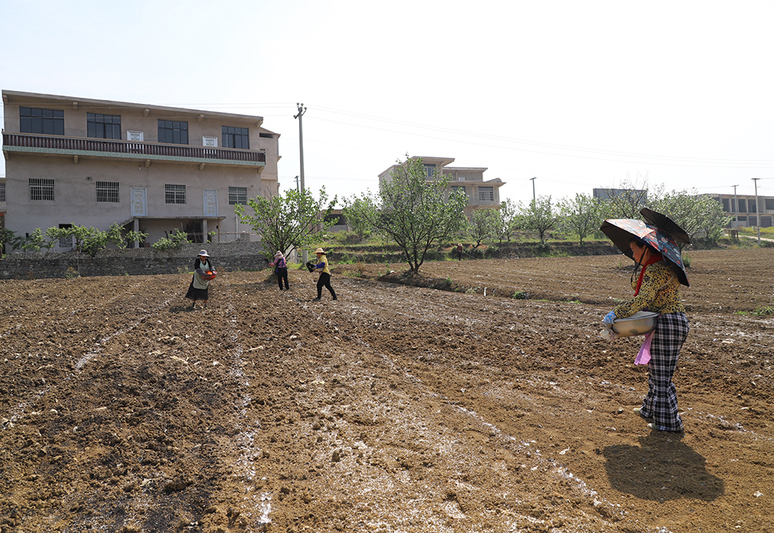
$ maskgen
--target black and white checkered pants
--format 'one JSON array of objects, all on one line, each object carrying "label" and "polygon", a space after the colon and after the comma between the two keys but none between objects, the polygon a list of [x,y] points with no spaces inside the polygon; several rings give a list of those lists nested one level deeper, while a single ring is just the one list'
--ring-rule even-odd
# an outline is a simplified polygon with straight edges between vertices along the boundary
[{"label": "black and white checkered pants", "polygon": [[661,431],[682,431],[683,423],[678,413],[678,405],[676,389],[672,382],[672,378],[677,366],[680,351],[689,331],[688,321],[684,313],[668,313],[660,315],[651,343],[651,359],[648,365],[648,378],[649,390],[643,401],[641,408],[641,415],[648,418],[653,418],[656,425]]}]

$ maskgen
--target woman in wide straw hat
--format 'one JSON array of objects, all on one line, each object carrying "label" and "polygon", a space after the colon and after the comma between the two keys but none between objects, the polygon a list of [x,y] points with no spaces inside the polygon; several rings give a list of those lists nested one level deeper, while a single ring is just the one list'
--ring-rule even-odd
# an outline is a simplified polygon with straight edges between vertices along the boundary
[{"label": "woman in wide straw hat", "polygon": [[638,311],[646,310],[658,314],[656,328],[646,338],[634,364],[648,364],[648,391],[640,407],[634,408],[636,414],[647,420],[649,429],[660,431],[683,432],[683,422],[678,410],[677,391],[672,379],[677,367],[680,352],[689,332],[689,325],[680,296],[680,286],[689,284],[677,242],[690,243],[690,237],[675,223],[664,215],[643,207],[640,212],[645,221],[633,219],[607,219],[600,229],[629,257],[636,262],[631,281],[634,297],[618,305],[604,318],[605,325],[612,329],[617,320],[630,317]]},{"label": "woman in wide straw hat", "polygon": [[215,272],[211,258],[207,251],[202,248],[194,262],[194,274],[187,292],[184,298],[193,299],[192,308],[195,308],[197,300],[202,300],[206,309],[208,298],[208,288],[210,280],[215,276],[209,275],[206,272]]},{"label": "woman in wide straw hat", "polygon": [[284,286],[285,290],[289,290],[288,277],[288,271],[286,259],[281,251],[277,251],[274,256],[274,260],[268,265],[275,268],[275,272],[280,290],[283,290],[283,279],[284,281]]},{"label": "woman in wide straw hat", "polygon": [[317,248],[314,252],[317,256],[317,262],[314,271],[321,272],[317,284],[317,297],[312,301],[321,301],[322,288],[325,287],[329,290],[333,300],[338,300],[334,290],[331,285],[330,281],[331,277],[327,256],[322,248]]}]

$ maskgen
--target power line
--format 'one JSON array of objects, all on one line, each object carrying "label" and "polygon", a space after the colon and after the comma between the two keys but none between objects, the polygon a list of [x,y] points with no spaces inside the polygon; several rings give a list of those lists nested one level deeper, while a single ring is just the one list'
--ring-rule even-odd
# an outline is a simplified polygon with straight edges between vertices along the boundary
[{"label": "power line", "polygon": [[[430,130],[463,135],[467,138],[476,137],[545,148],[563,150],[593,153],[626,158],[651,159],[659,159],[672,162],[706,163],[719,164],[765,164],[769,166],[774,165],[774,160],[733,160],[694,158],[675,156],[668,156],[616,151],[550,143],[478,133],[467,130],[457,130],[386,118],[326,108],[321,106],[319,110],[342,115],[388,123],[413,127]],[[366,126],[344,122],[337,122],[343,124],[362,127]]]},{"label": "power line", "polygon": [[[447,138],[431,135],[370,126],[326,119],[315,117],[313,120],[399,134],[467,144],[492,148],[588,160],[618,162],[633,162],[638,161],[655,165],[685,167],[744,168],[760,168],[774,166],[774,160],[711,160],[695,158],[681,158],[666,156],[651,156],[644,154],[628,154],[624,152],[616,152],[569,147],[565,147],[566,150],[581,152],[586,151],[590,155],[566,153],[558,151],[562,149],[562,145],[552,145],[545,143],[533,143],[528,141],[512,140],[468,132],[463,132],[452,130],[444,130],[448,133],[465,135],[464,139]],[[532,149],[521,147],[510,147],[471,141],[470,137],[479,137],[497,139],[501,139],[505,142],[532,144],[546,149]],[[616,157],[593,157],[594,152],[601,155],[608,154]],[[555,146],[557,150],[549,150],[550,146]]]}]

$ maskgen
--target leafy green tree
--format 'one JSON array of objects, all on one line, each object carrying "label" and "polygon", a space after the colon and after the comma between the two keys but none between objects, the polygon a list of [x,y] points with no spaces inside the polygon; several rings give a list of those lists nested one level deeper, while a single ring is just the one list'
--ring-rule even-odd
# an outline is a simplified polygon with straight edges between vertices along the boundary
[{"label": "leafy green tree", "polygon": [[[669,217],[683,229],[692,239],[700,232],[705,233],[705,238],[711,242],[716,242],[722,236],[724,227],[730,221],[731,217],[726,217],[723,213],[722,206],[714,197],[699,195],[697,190],[693,190],[671,191],[652,203],[651,208]],[[679,243],[681,249],[686,245]]]},{"label": "leafy green tree", "polygon": [[271,254],[278,250],[288,254],[294,249],[302,249],[315,242],[321,241],[326,230],[335,224],[335,220],[326,220],[337,200],[335,196],[329,201],[324,187],[322,187],[317,200],[310,190],[300,191],[291,188],[283,195],[264,197],[260,196],[248,200],[248,204],[254,214],[247,214],[245,206],[236,205],[235,210],[241,221],[250,225],[260,237],[264,249]]},{"label": "leafy green tree", "polygon": [[91,227],[74,225],[68,228],[48,228],[46,232],[50,244],[52,247],[54,242],[63,238],[72,237],[75,241],[75,251],[87,253],[93,257],[100,250],[105,248],[108,241],[107,232]]},{"label": "leafy green tree", "polygon": [[548,231],[554,227],[557,222],[557,216],[555,215],[551,200],[551,196],[539,196],[525,207],[522,207],[520,214],[523,229],[536,233],[539,237],[542,246],[546,247],[546,235]]},{"label": "leafy green tree", "polygon": [[133,230],[124,233],[123,227],[117,223],[113,223],[107,231],[107,241],[115,245],[119,249],[125,249],[130,244],[136,242],[142,242],[147,238],[148,234],[144,232],[136,232]]},{"label": "leafy green tree", "polygon": [[500,210],[497,211],[498,217],[497,225],[495,229],[495,235],[501,245],[505,241],[510,241],[510,237],[515,233],[519,226],[518,208],[509,198],[501,202]]},{"label": "leafy green tree", "polygon": [[497,211],[490,209],[476,209],[473,213],[469,221],[469,233],[475,243],[474,249],[478,248],[482,243],[496,235],[500,219]]},{"label": "leafy green tree", "polygon": [[565,198],[560,201],[558,206],[561,219],[564,225],[569,228],[578,235],[580,246],[583,246],[583,240],[588,236],[596,233],[604,220],[601,203],[590,195],[577,193],[574,198]]},{"label": "leafy green tree", "polygon": [[658,186],[648,187],[648,181],[647,176],[642,176],[638,179],[632,179],[628,177],[621,182],[617,188],[604,190],[607,197],[603,202],[604,209],[603,220],[607,218],[616,219],[641,219],[639,212],[643,207],[658,201],[663,196],[662,187]]},{"label": "leafy green tree", "polygon": [[704,201],[705,207],[702,219],[702,228],[704,231],[704,237],[707,242],[711,244],[716,244],[723,236],[725,232],[725,227],[733,220],[733,216],[728,216],[723,209],[723,205],[714,198],[704,196]]},{"label": "leafy green tree", "polygon": [[370,202],[375,208],[367,213],[373,228],[386,235],[402,249],[411,273],[416,275],[424,261],[428,250],[434,244],[444,242],[459,232],[465,225],[464,207],[469,201],[464,193],[458,191],[450,192],[448,186],[449,180],[448,176],[436,175],[433,180],[428,180],[421,158],[407,157],[406,161],[400,163],[390,177],[381,183],[378,195],[361,195],[363,202]]},{"label": "leafy green tree", "polygon": [[106,231],[102,231],[93,227],[77,226],[73,226],[74,233],[78,250],[88,254],[93,257],[97,254],[99,250],[105,249],[108,242],[108,236]]},{"label": "leafy green tree", "polygon": [[9,246],[14,250],[19,248],[23,242],[24,238],[15,235],[15,232],[6,228],[2,228],[0,231],[0,254],[5,250],[5,245]]},{"label": "leafy green tree", "polygon": [[126,233],[125,237],[125,241],[127,245],[131,244],[136,242],[142,244],[147,238],[149,234],[145,232],[131,230]]},{"label": "leafy green tree", "polygon": [[375,206],[370,196],[358,197],[356,195],[350,198],[343,198],[344,205],[343,212],[349,225],[358,236],[362,240],[368,236],[373,229],[372,223]]},{"label": "leafy green tree", "polygon": [[40,252],[41,248],[46,247],[47,241],[44,234],[40,228],[36,228],[30,235],[26,237],[20,245],[21,249],[28,252]]},{"label": "leafy green tree", "polygon": [[187,233],[176,229],[171,232],[169,236],[161,238],[151,245],[152,248],[158,251],[164,251],[172,249],[178,249],[182,247],[182,245],[190,242]]},{"label": "leafy green tree", "polygon": [[71,233],[69,232],[69,228],[64,228],[50,227],[46,229],[45,233],[47,240],[48,249],[52,248],[62,239],[66,238],[71,237]]}]

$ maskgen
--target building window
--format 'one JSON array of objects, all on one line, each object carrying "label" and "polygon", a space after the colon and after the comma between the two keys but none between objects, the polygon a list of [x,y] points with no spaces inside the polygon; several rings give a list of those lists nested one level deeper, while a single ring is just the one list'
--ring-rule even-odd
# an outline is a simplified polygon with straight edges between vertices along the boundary
[{"label": "building window", "polygon": [[30,199],[34,201],[40,200],[47,201],[54,201],[54,179],[29,179]]},{"label": "building window", "polygon": [[186,185],[175,185],[165,184],[165,203],[170,204],[186,204]]},{"label": "building window", "polygon": [[223,143],[223,147],[228,148],[249,149],[249,144],[248,129],[246,128],[222,126]]},{"label": "building window", "polygon": [[188,123],[185,121],[178,121],[164,120],[158,119],[158,142],[178,144],[188,144]]},{"label": "building window", "polygon": [[0,202],[6,202],[6,184],[3,180],[1,183],[0,181]]},{"label": "building window", "polygon": [[432,164],[423,164],[426,175],[427,178],[430,179],[434,178],[436,169],[436,165]]},{"label": "building window", "polygon": [[106,202],[119,203],[119,182],[96,181],[96,195],[97,202]]},{"label": "building window", "polygon": [[41,109],[37,108],[20,107],[20,131],[23,133],[33,133],[55,135],[64,135],[64,110]]},{"label": "building window", "polygon": [[766,211],[774,211],[774,198],[766,198],[765,201],[765,207]]},{"label": "building window", "polygon": [[747,212],[747,206],[746,199],[738,199],[737,203],[738,211],[739,212]]},{"label": "building window", "polygon": [[247,187],[229,187],[229,205],[233,205],[237,204],[246,205],[247,203]]},{"label": "building window", "polygon": [[273,134],[269,133],[261,133],[263,132],[259,133],[259,137],[262,138],[273,138]]},{"label": "building window", "polygon": [[731,212],[730,206],[730,202],[728,198],[722,198],[721,201],[724,212]]},{"label": "building window", "polygon": [[110,115],[87,113],[87,136],[91,138],[116,139],[121,140],[121,119],[120,115]]},{"label": "building window", "polygon": [[756,200],[754,199],[748,199],[747,204],[747,212],[750,213],[757,213],[757,209]]},{"label": "building window", "polygon": [[494,201],[494,187],[478,187],[478,197],[479,201]]}]

